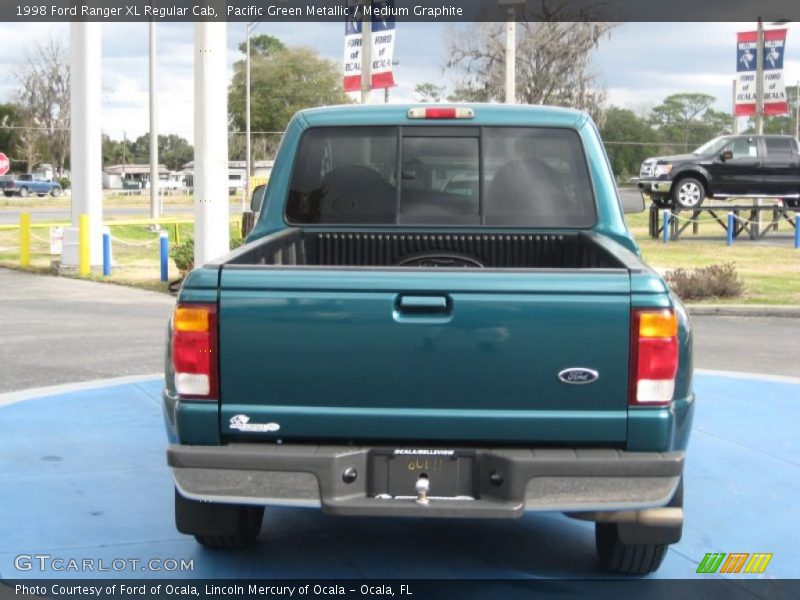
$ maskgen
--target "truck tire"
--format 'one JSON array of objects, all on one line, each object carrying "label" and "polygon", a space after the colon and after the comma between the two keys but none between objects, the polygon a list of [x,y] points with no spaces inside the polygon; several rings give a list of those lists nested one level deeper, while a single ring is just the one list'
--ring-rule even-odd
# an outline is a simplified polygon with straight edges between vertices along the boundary
[{"label": "truck tire", "polygon": [[62,194],[62,189],[60,188],[56,188],[51,191],[51,196],[54,197],[60,197]]},{"label": "truck tire", "polygon": [[254,545],[261,528],[265,507],[204,502],[189,499],[182,496],[176,488],[175,493],[175,516],[177,529],[182,533],[193,535],[198,543],[210,549],[242,549]]},{"label": "truck tire", "polygon": [[692,209],[699,208],[706,196],[705,186],[700,180],[693,177],[685,177],[674,183],[672,189],[672,198],[676,205],[684,209]]},{"label": "truck tire", "polygon": [[22,187],[19,191],[19,197],[24,198],[28,197],[28,190],[26,187]]},{"label": "truck tire", "polygon": [[[667,552],[669,545],[664,543],[640,544],[629,544],[622,541],[619,531],[620,525],[615,523],[595,523],[596,550],[599,564],[604,569],[614,573],[626,575],[642,575],[654,572],[659,568]],[[667,506],[672,507],[683,507],[683,480],[681,480],[673,498]]]}]

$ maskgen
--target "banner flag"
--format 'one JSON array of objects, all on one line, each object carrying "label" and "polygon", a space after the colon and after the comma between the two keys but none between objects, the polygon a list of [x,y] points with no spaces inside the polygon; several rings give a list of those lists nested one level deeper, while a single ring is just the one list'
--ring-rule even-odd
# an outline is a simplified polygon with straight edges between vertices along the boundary
[{"label": "banner flag", "polygon": [[394,0],[372,0],[368,8],[356,2],[349,3],[346,21],[344,52],[344,91],[349,92],[358,92],[361,88],[361,47],[362,19],[365,12],[369,13],[372,28],[371,41],[371,56],[372,60],[371,89],[391,87],[395,85],[392,68],[395,34],[395,16]]},{"label": "banner flag", "polygon": [[[783,115],[790,113],[786,95],[783,68],[787,29],[778,29],[764,31],[764,50],[763,65],[764,69],[763,86],[763,98],[764,114],[768,116]],[[756,112],[757,39],[759,35],[754,31],[737,33],[737,68],[735,116],[753,116]]]},{"label": "banner flag", "polygon": [[372,0],[372,70],[371,85],[372,89],[391,87],[395,85],[392,69],[395,33],[394,0]]},{"label": "banner flag", "polygon": [[362,30],[361,13],[356,11],[356,3],[348,3],[349,10],[346,19],[346,25],[344,51],[344,88],[345,92],[354,92],[361,90],[361,36]]}]

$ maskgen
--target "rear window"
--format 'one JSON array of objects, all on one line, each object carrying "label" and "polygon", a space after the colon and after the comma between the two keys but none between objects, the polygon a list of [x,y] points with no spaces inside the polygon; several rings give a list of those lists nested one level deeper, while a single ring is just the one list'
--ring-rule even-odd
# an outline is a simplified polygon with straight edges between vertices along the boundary
[{"label": "rear window", "polygon": [[777,157],[784,158],[788,158],[792,157],[793,151],[792,141],[788,138],[766,138],[765,141],[766,142],[767,156],[773,158]]},{"label": "rear window", "polygon": [[582,228],[593,226],[597,218],[590,177],[579,136],[574,130],[545,128],[459,127],[420,127],[337,127],[308,129],[301,140],[286,206],[286,221],[295,224],[403,225],[481,225],[511,227]]}]

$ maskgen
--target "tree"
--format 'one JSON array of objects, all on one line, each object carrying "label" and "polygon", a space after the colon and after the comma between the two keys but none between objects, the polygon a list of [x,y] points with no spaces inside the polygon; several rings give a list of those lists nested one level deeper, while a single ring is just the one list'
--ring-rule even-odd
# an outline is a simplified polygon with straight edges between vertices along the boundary
[{"label": "tree", "polygon": [[[602,106],[605,96],[589,66],[590,57],[603,38],[609,35],[615,24],[611,23],[583,21],[555,21],[557,11],[548,10],[544,16],[519,23],[516,50],[516,100],[530,104],[545,104],[572,107],[588,111],[598,121],[602,120]],[[471,101],[503,101],[505,97],[505,28],[503,23],[477,23],[465,28],[449,30],[447,42],[449,56],[444,67],[454,69],[462,75],[456,85],[453,99]],[[543,0],[542,7],[560,4]]]},{"label": "tree", "polygon": [[37,155],[32,149],[41,142],[44,144],[44,151],[57,173],[61,175],[66,165],[70,140],[70,75],[66,50],[60,40],[50,37],[46,41],[38,43],[26,55],[21,66],[13,73],[20,86],[16,98],[27,116],[26,121],[28,126],[41,128],[41,140],[35,141],[32,131],[26,135],[27,139],[23,141],[26,151],[29,171],[36,165],[30,161]]},{"label": "tree", "polygon": [[430,82],[423,82],[415,86],[415,92],[419,98],[419,102],[439,102],[445,89],[444,86],[439,86]]},{"label": "tree", "polygon": [[[764,118],[764,133],[769,134],[778,134],[797,135],[798,130],[798,124],[796,118],[797,113],[798,93],[800,87],[796,86],[787,86],[786,91],[790,114],[785,116],[769,116]],[[755,118],[750,118],[748,122],[748,131],[755,132]]]},{"label": "tree", "polygon": [[14,152],[17,142],[18,130],[14,128],[19,126],[20,110],[15,104],[0,104],[0,151],[10,156]]},{"label": "tree", "polygon": [[638,175],[641,164],[646,158],[658,154],[658,143],[647,144],[647,142],[655,142],[655,133],[646,119],[637,116],[633,111],[616,107],[611,107],[605,111],[604,125],[601,132],[614,173],[620,182],[626,182],[631,176]]},{"label": "tree", "polygon": [[[252,36],[250,42],[251,57],[256,56],[267,57],[272,56],[287,49],[280,39],[269,35],[265,35]],[[246,43],[240,43],[239,48],[241,53],[246,54]]]},{"label": "tree", "polygon": [[651,122],[658,130],[663,142],[679,142],[686,151],[705,142],[716,136],[730,131],[731,123],[731,117],[725,113],[715,111],[710,108],[717,99],[713,96],[702,93],[681,93],[668,96],[662,103],[652,109],[650,118]]},{"label": "tree", "polygon": [[[318,106],[347,103],[349,99],[343,91],[341,74],[337,65],[332,61],[319,57],[314,50],[303,47],[291,47],[276,51],[272,51],[266,55],[258,54],[251,57],[251,129],[255,132],[270,132],[283,131],[294,113],[301,109]],[[229,91],[229,108],[231,125],[238,132],[244,131],[246,127],[245,106],[245,61],[239,61],[234,66],[234,75]],[[277,142],[278,136],[265,137],[263,147],[267,153],[274,151],[277,143],[267,143],[273,140]]]}]

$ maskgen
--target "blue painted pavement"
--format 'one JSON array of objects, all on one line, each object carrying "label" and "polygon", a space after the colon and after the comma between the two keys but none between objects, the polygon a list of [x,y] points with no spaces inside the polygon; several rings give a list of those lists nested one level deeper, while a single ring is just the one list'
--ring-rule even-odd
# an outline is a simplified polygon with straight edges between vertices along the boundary
[{"label": "blue painted pavement", "polygon": [[[595,564],[593,525],[554,514],[528,514],[520,520],[437,520],[329,517],[314,509],[268,508],[259,542],[250,551],[220,552],[205,550],[173,528],[173,485],[165,461],[165,442],[160,403],[160,380],[45,396],[0,407],[0,578],[107,576],[237,578],[325,578],[330,577],[419,578],[603,577]],[[698,402],[685,479],[686,520],[683,540],[672,547],[656,578],[692,578],[705,552],[771,552],[775,554],[763,577],[796,577],[800,556],[797,522],[797,500],[800,496],[800,384],[698,374],[696,381]],[[102,561],[108,567],[114,559],[175,559],[193,560],[194,571],[184,573],[132,570],[94,574],[34,569],[22,572],[15,567],[15,556],[45,552],[54,558]]]}]

